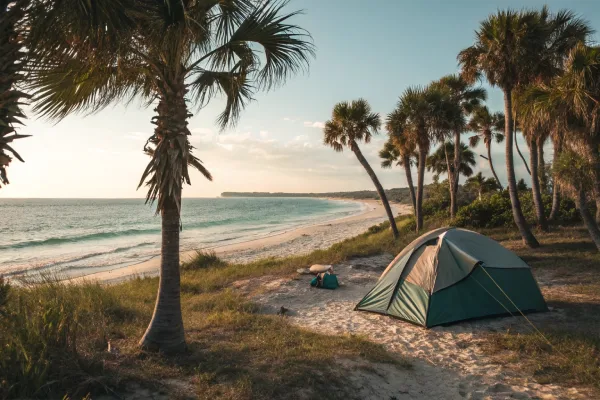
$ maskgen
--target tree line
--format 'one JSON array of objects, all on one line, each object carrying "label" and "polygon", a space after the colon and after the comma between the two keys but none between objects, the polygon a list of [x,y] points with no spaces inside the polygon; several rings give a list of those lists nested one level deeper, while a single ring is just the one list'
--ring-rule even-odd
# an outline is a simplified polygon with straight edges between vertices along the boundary
[{"label": "tree line", "polygon": [[[358,142],[368,143],[384,124],[388,139],[380,153],[383,167],[402,166],[409,187],[418,231],[423,227],[424,178],[426,168],[438,176],[445,171],[450,195],[449,215],[454,220],[458,209],[457,197],[461,175],[471,176],[475,156],[461,140],[463,133],[473,132],[468,144],[474,148],[483,139],[493,178],[486,178],[479,174],[467,181],[469,186],[478,188],[478,198],[485,191],[503,189],[492,158],[491,147],[495,143],[505,142],[505,161],[507,185],[514,222],[527,246],[538,247],[539,243],[523,215],[514,165],[514,151],[518,132],[522,133],[529,149],[529,164],[517,145],[517,150],[531,176],[531,188],[538,228],[548,231],[548,220],[556,218],[561,196],[572,197],[593,241],[600,251],[600,74],[600,48],[591,44],[592,29],[587,22],[567,9],[552,13],[547,7],[537,10],[499,10],[481,22],[476,32],[475,42],[457,55],[460,73],[445,76],[424,86],[410,86],[400,96],[395,108],[384,120],[362,99],[337,104],[324,128],[324,143],[339,152],[347,147],[353,151],[370,176],[384,205],[388,203],[385,192],[375,174],[362,155]],[[491,112],[484,103],[487,98],[486,90],[476,84],[484,80],[503,91],[504,99],[504,112]],[[550,188],[543,146],[549,139],[554,151],[551,170],[552,184]],[[549,216],[545,215],[542,195],[544,191],[552,191],[552,209]],[[397,236],[393,215],[386,206],[393,233]],[[595,203],[596,218],[590,212],[589,203]],[[413,179],[412,167],[416,167],[416,186]],[[438,148],[431,154],[432,147],[437,144]]]}]

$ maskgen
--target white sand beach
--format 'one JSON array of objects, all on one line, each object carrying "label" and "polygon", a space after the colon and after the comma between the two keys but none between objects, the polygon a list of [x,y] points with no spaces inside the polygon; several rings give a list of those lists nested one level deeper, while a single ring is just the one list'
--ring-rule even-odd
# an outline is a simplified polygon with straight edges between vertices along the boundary
[{"label": "white sand beach", "polygon": [[[271,257],[283,257],[308,253],[317,249],[323,249],[343,240],[357,235],[366,231],[369,227],[387,220],[385,210],[379,201],[373,200],[360,200],[364,205],[362,213],[347,217],[303,227],[249,241],[204,249],[205,250],[214,250],[218,256],[228,261],[245,263],[262,258]],[[70,280],[76,282],[84,280],[112,283],[135,276],[155,276],[159,273],[160,261],[158,256],[144,262],[111,270],[81,276]],[[392,204],[392,209],[395,215],[412,213],[411,207],[403,204]],[[181,260],[184,261],[196,254],[196,250],[181,252]]]}]

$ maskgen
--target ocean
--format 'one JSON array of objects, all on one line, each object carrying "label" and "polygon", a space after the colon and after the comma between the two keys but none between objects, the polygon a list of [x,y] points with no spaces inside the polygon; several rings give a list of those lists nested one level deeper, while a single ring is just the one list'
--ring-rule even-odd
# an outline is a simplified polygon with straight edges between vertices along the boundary
[{"label": "ocean", "polygon": [[[113,269],[141,262],[160,254],[160,217],[155,215],[154,208],[144,204],[144,199],[0,199],[0,275],[12,276],[35,272],[74,276]],[[286,231],[296,227],[329,221],[362,212],[362,204],[355,202],[308,198],[198,198],[194,199],[183,199],[182,214],[181,250],[204,249],[246,241]]]}]

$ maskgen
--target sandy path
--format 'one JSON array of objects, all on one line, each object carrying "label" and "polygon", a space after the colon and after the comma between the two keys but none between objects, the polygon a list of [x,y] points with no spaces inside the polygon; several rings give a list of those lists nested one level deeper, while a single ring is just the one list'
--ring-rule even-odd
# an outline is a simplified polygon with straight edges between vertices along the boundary
[{"label": "sandy path", "polygon": [[[336,243],[364,232],[371,226],[387,220],[384,208],[379,201],[371,200],[360,200],[364,205],[364,211],[359,214],[339,219],[293,229],[285,232],[249,241],[205,249],[215,251],[217,255],[229,261],[242,263],[273,256],[278,257],[308,253],[314,250],[326,248]],[[159,273],[160,261],[158,256],[144,262],[107,271],[89,274],[72,279],[74,283],[83,279],[92,281],[117,282],[135,276],[155,276]],[[394,215],[411,213],[411,207],[403,204],[392,204]],[[196,250],[181,252],[181,260],[186,261],[195,255]],[[346,201],[350,200],[340,199]]]},{"label": "sandy path", "polygon": [[[447,327],[436,327],[428,330],[393,318],[370,313],[352,311],[355,305],[375,283],[380,274],[393,257],[388,255],[358,259],[334,267],[343,286],[334,291],[310,288],[309,283],[311,276],[303,276],[294,280],[265,277],[236,282],[234,286],[251,294],[256,302],[263,305],[265,313],[274,312],[283,306],[289,309],[289,322],[321,333],[362,335],[372,341],[383,344],[387,349],[410,359],[414,366],[413,370],[400,370],[395,367],[386,365],[375,365],[377,373],[370,373],[366,368],[354,368],[355,372],[351,378],[361,390],[360,397],[366,399],[554,399],[586,399],[591,397],[574,389],[567,389],[554,385],[540,385],[529,376],[520,375],[518,370],[495,364],[483,353],[478,344],[486,333],[504,331],[509,328],[527,330],[528,326],[522,318],[499,318],[460,323]],[[534,323],[543,319],[555,319],[563,317],[560,311],[529,315]],[[249,293],[250,288],[259,288],[259,293]]]}]

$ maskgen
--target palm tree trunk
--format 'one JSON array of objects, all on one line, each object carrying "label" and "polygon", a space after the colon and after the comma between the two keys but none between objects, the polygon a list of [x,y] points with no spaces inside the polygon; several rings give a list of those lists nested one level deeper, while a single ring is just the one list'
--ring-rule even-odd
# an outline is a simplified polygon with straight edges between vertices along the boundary
[{"label": "palm tree trunk", "polygon": [[591,144],[590,152],[593,176],[594,177],[593,188],[596,206],[596,223],[600,226],[600,154],[599,143],[595,142]]},{"label": "palm tree trunk", "polygon": [[586,228],[587,228],[591,238],[594,243],[600,252],[600,230],[593,217],[590,213],[586,203],[586,196],[584,190],[579,190],[579,191],[576,197],[576,204]]},{"label": "palm tree trunk", "polygon": [[456,179],[454,171],[458,171],[456,169],[452,170],[453,168],[451,165],[447,149],[446,143],[443,143],[447,168],[448,182],[449,186],[450,202],[451,200],[450,208],[450,212],[451,218],[455,218],[455,213],[454,209],[456,201],[455,199],[454,184],[455,179]]},{"label": "palm tree trunk", "polygon": [[403,155],[403,164],[405,171],[406,178],[409,189],[413,211],[414,212],[416,212],[416,199],[415,190],[413,182],[410,162],[410,158],[408,157],[404,157]]},{"label": "palm tree trunk", "polygon": [[513,136],[512,127],[513,123],[512,118],[512,89],[508,88],[504,88],[505,127],[506,147],[506,155],[507,177],[509,193],[511,201],[514,220],[517,227],[526,245],[533,248],[540,246],[535,237],[530,230],[523,215],[518,194],[515,175],[513,159]]},{"label": "palm tree trunk", "polygon": [[458,130],[454,132],[454,169],[452,185],[451,190],[451,218],[455,218],[458,209],[458,205],[457,198],[460,176],[461,151],[460,142],[460,138],[461,134]]},{"label": "palm tree trunk", "polygon": [[174,199],[168,198],[162,213],[162,236],[160,278],[158,293],[152,320],[140,342],[141,347],[148,350],[170,353],[184,351],[186,347],[181,309],[180,296],[179,242],[180,222],[179,206]]},{"label": "palm tree trunk", "polygon": [[[551,212],[549,218],[550,221],[555,221],[560,207],[560,190],[556,175],[556,173],[553,177],[552,200],[552,205]],[[560,140],[553,140],[554,153],[553,156],[553,165],[556,165],[559,156],[562,150],[562,144]]]},{"label": "palm tree trunk", "polygon": [[398,231],[393,214],[384,190],[376,175],[363,155],[358,146],[355,142],[351,142],[350,146],[352,150],[355,154],[362,166],[364,167],[374,184],[385,209],[386,213],[388,217],[393,234],[393,235],[396,240],[399,236]]},{"label": "palm tree trunk", "polygon": [[548,231],[548,227],[544,212],[544,207],[541,194],[539,175],[538,167],[540,166],[537,158],[539,153],[538,148],[538,144],[535,139],[530,139],[530,154],[532,189],[532,193],[533,201],[539,226],[544,231]]},{"label": "palm tree trunk", "polygon": [[596,223],[600,226],[600,144],[597,140],[591,139],[585,142],[585,148],[586,154],[590,161],[592,169],[593,183],[593,192],[596,205]]},{"label": "palm tree trunk", "polygon": [[417,204],[416,211],[416,231],[417,233],[422,229],[423,225],[423,216],[422,212],[423,196],[424,177],[425,171],[425,167],[427,155],[427,149],[423,146],[419,146],[418,174],[417,190],[416,203]]},{"label": "palm tree trunk", "polygon": [[486,146],[487,150],[487,154],[490,167],[492,173],[497,182],[498,185],[501,191],[502,189],[503,191],[503,187],[496,173],[494,168],[492,159],[491,154],[491,145],[488,143]]},{"label": "palm tree trunk", "polygon": [[545,193],[548,189],[548,185],[546,172],[546,168],[544,156],[544,148],[543,150],[544,143],[541,137],[538,141],[537,145],[538,157],[537,156],[538,162],[538,173],[541,193]]},{"label": "palm tree trunk", "polygon": [[517,139],[517,123],[516,118],[515,116],[513,127],[514,125],[514,131],[513,129],[515,146],[519,155],[522,160],[527,171],[529,175],[531,175],[531,171],[528,165],[526,160],[520,150]]},{"label": "palm tree trunk", "polygon": [[154,312],[150,323],[140,342],[141,347],[146,350],[173,353],[184,351],[186,347],[180,297],[180,264],[179,253],[181,197],[184,172],[187,167],[187,160],[183,154],[188,150],[180,148],[181,138],[187,139],[189,132],[187,125],[188,112],[185,99],[186,89],[182,78],[165,87],[165,98],[161,98],[156,109],[158,116],[152,120],[156,126],[154,138],[158,143],[153,157],[156,167],[155,179],[159,179],[157,210],[161,211],[162,227],[161,261],[159,287]]}]

